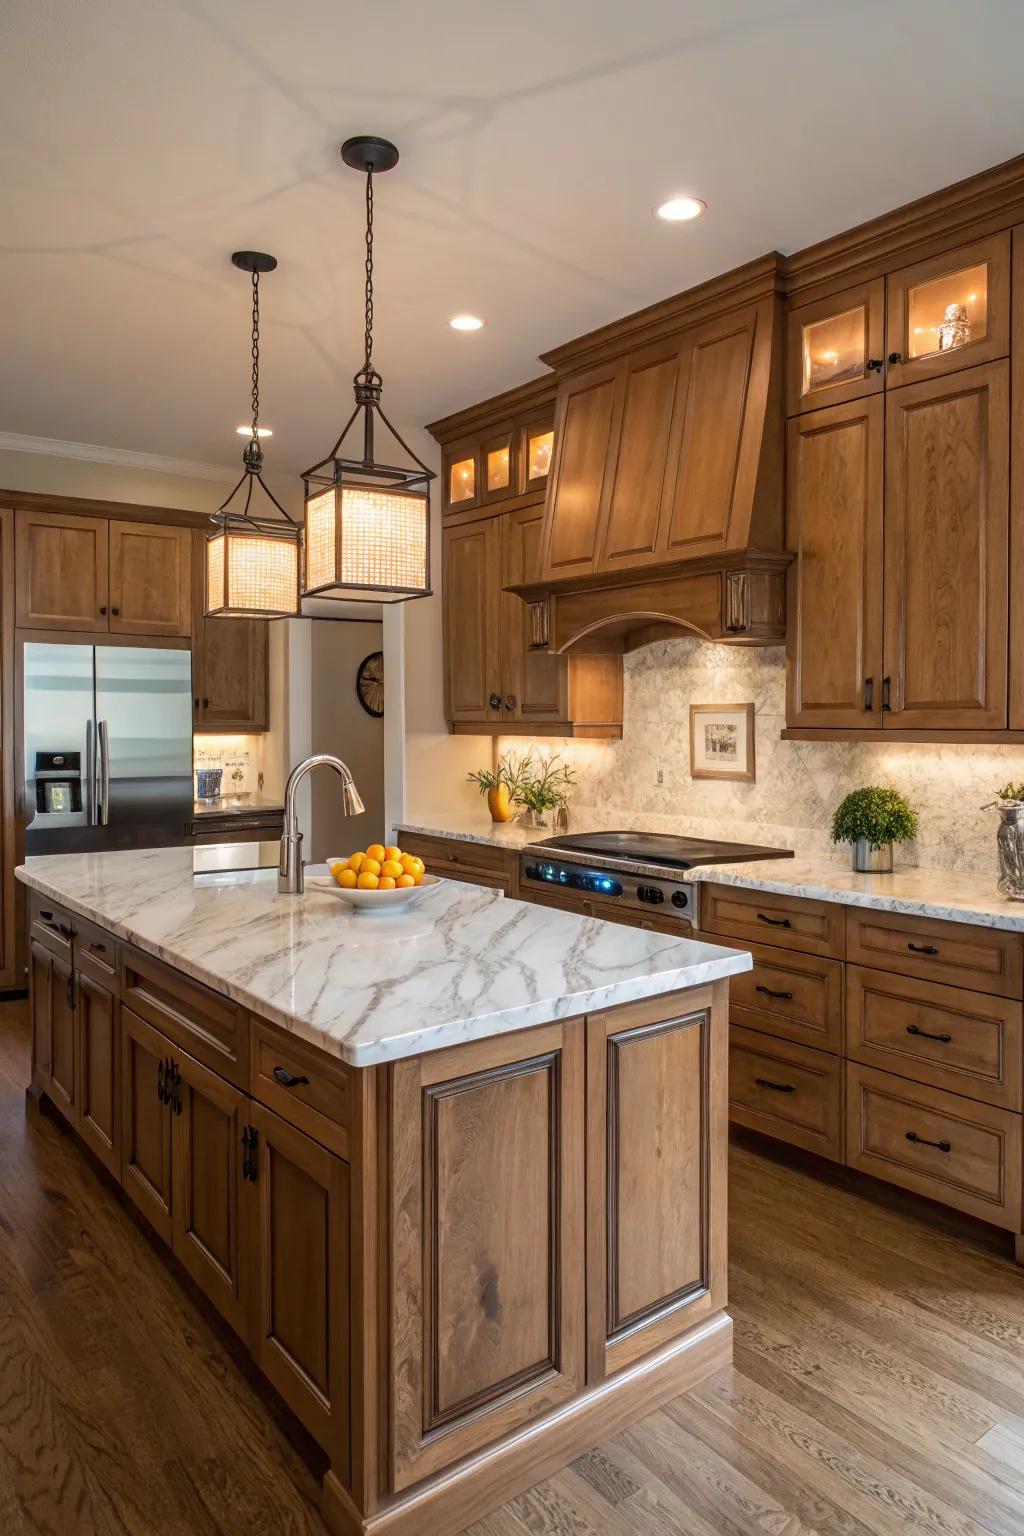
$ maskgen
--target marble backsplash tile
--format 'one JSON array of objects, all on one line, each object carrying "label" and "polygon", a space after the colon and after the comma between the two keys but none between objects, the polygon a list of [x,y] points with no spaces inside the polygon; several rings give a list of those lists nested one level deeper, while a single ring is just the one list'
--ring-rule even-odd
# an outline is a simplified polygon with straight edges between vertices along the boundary
[{"label": "marble backsplash tile", "polygon": [[[570,806],[573,826],[630,826],[640,822],[646,829],[759,840],[789,846],[802,854],[849,863],[848,850],[831,845],[828,830],[835,806],[851,790],[869,782],[901,789],[920,813],[919,840],[897,852],[899,864],[987,874],[995,870],[995,818],[981,809],[1008,778],[1024,778],[1024,746],[792,742],[779,739],[785,723],[785,661],[782,647],[743,649],[683,638],[652,644],[626,656],[623,740],[603,743],[537,741],[538,752],[558,750],[575,766],[579,780]],[[689,771],[689,703],[755,704],[756,781],[752,784],[692,780]],[[509,737],[501,746],[523,747]]]}]

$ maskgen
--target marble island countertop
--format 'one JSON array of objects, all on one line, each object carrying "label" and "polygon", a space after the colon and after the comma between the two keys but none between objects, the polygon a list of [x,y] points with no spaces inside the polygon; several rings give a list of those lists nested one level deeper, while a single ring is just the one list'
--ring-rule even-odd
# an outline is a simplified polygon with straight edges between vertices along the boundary
[{"label": "marble island countertop", "polygon": [[308,883],[304,896],[277,896],[275,871],[251,871],[194,881],[191,848],[30,857],[15,873],[26,885],[354,1066],[368,1066],[717,980],[750,968],[750,955],[719,946],[600,921],[504,898],[498,891],[446,880],[402,914],[356,914],[338,898]]},{"label": "marble island countertop", "polygon": [[[708,881],[874,909],[961,922],[1024,933],[1024,902],[1010,900],[998,894],[994,864],[992,875],[909,867],[884,875],[856,874],[841,864],[798,856],[793,858],[696,867],[678,873],[678,878],[699,883]],[[552,831],[526,829],[517,824],[493,826],[487,819],[441,815],[402,821],[400,830],[477,842],[522,851],[554,835]],[[621,866],[638,875],[665,876],[665,868],[623,860]],[[771,841],[752,824],[747,839],[752,843]],[[583,855],[566,852],[558,856],[570,862],[588,862]]]}]

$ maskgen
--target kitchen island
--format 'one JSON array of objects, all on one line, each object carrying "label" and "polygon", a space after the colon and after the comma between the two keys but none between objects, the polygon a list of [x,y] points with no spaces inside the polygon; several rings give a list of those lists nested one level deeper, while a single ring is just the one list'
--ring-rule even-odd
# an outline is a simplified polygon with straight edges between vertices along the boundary
[{"label": "kitchen island", "polygon": [[725,1289],[727,977],[751,966],[746,953],[536,907],[469,884],[442,883],[402,915],[356,915],[325,889],[279,898],[273,871],[193,879],[190,849],[34,858],[17,872],[29,888],[34,1091],[66,1118],[246,1344],[262,1371],[327,1453],[323,1514],[335,1532],[453,1533],[598,1441],[729,1362],[732,1348]]}]

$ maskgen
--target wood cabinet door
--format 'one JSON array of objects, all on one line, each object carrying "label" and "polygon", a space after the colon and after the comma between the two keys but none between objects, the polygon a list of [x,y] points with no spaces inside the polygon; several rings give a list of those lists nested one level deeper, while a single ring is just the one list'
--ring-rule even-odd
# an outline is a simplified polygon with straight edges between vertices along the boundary
[{"label": "wood cabinet door", "polygon": [[882,392],[885,378],[885,278],[878,278],[789,311],[787,318],[786,365],[788,415],[832,406]]},{"label": "wood cabinet door", "polygon": [[[568,659],[543,650],[531,650],[528,645],[528,609],[526,604],[512,592],[502,591],[502,666],[504,719],[518,722],[568,721]],[[501,584],[503,588],[540,580],[544,506],[539,504],[506,513],[500,517],[501,539]]]},{"label": "wood cabinet door", "polygon": [[443,455],[443,493],[442,508],[444,512],[456,513],[471,510],[479,506],[483,500],[483,470],[480,441],[473,438],[446,445]]},{"label": "wood cabinet door", "polygon": [[320,1445],[330,1453],[333,1469],[345,1483],[350,1469],[350,1166],[254,1100],[250,1105],[251,1123],[258,1137],[255,1150],[257,1211],[255,1236],[257,1307],[252,1348],[261,1369]]},{"label": "wood cabinet door", "polygon": [[728,1082],[727,986],[720,984],[594,1014],[587,1019],[587,1254],[588,1272],[587,1381],[599,1381],[688,1329],[725,1305]]},{"label": "wood cabinet door", "polygon": [[52,952],[35,938],[29,938],[28,973],[31,1022],[31,1048],[32,1082],[49,1094],[52,1057],[53,966],[54,960]]},{"label": "wood cabinet door", "polygon": [[567,378],[559,383],[555,422],[555,455],[547,492],[542,563],[544,578],[554,580],[590,573],[596,568],[600,541],[610,496],[620,432],[628,359],[621,358]]},{"label": "wood cabinet door", "polygon": [[887,389],[938,377],[1008,356],[1010,335],[1010,235],[1008,230],[888,274],[886,282]]},{"label": "wood cabinet door", "polygon": [[179,1050],[173,1051],[172,1122],[172,1238],[175,1255],[210,1300],[240,1334],[246,1333],[249,1271],[246,1217],[249,1204],[243,1177],[243,1132],[247,1125],[249,1100],[242,1092]]},{"label": "wood cabinet door", "polygon": [[397,1062],[392,1067],[389,1144],[391,1475],[393,1489],[402,1489],[518,1428],[579,1391],[584,1381],[583,1020],[575,1020]]},{"label": "wood cabinet door", "polygon": [[52,1101],[70,1120],[74,1120],[76,1075],[75,1068],[75,976],[70,964],[54,956],[51,977],[51,1060],[49,1090]]},{"label": "wood cabinet door", "polygon": [[543,491],[546,487],[553,460],[554,436],[554,404],[525,418],[521,418],[517,424],[519,435],[519,474],[518,487],[520,492]]},{"label": "wood cabinet door", "polygon": [[76,1048],[77,1083],[75,1113],[75,1127],[83,1141],[109,1170],[120,1180],[121,1168],[119,1077],[120,1052],[113,993],[86,974],[77,971]]},{"label": "wood cabinet door", "polygon": [[501,721],[503,709],[501,643],[500,527],[498,518],[491,517],[443,529],[443,610],[446,717],[451,723],[488,723]]},{"label": "wood cabinet door", "polygon": [[120,1011],[122,1078],[122,1187],[166,1244],[172,1244],[172,1188],[171,1109],[164,1090],[166,1075],[163,1069],[174,1052],[166,1038],[122,1004]]},{"label": "wood cabinet door", "polygon": [[201,671],[193,679],[198,704],[196,729],[201,732],[253,732],[266,730],[268,725],[268,621],[239,618],[204,618],[194,644],[193,659],[201,655]]},{"label": "wood cabinet door", "polygon": [[18,511],[15,522],[15,561],[17,577],[15,591],[16,624],[20,628],[108,632],[108,520]]},{"label": "wood cabinet door", "polygon": [[689,346],[679,334],[630,354],[626,361],[621,432],[612,476],[608,510],[603,524],[598,561],[599,570],[621,570],[641,567],[659,558],[658,537],[669,461],[681,361],[684,351],[689,355]]},{"label": "wood cabinet door", "polygon": [[890,710],[883,715],[883,724],[892,728],[995,729],[1007,726],[1007,616],[1009,417],[1008,364],[1003,360],[887,393],[886,461],[884,671],[891,680]]},{"label": "wood cabinet door", "polygon": [[789,569],[787,725],[877,729],[882,719],[882,621],[883,583],[884,410],[880,395],[800,415],[788,422],[787,465],[787,547],[798,556]]},{"label": "wood cabinet door", "polygon": [[173,526],[113,521],[109,523],[110,553],[110,633],[154,636],[190,636],[192,629],[192,539],[190,530]]}]

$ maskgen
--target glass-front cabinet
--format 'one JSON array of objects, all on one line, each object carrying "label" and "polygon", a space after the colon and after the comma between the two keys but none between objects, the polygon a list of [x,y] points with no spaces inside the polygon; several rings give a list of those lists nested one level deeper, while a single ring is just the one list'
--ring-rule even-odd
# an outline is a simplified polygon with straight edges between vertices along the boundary
[{"label": "glass-front cabinet", "polygon": [[1005,357],[1009,349],[1009,233],[1002,233],[889,274],[887,281],[887,385],[891,388]]},{"label": "glass-front cabinet", "polygon": [[884,280],[880,278],[796,309],[789,314],[787,340],[788,414],[839,404],[881,391],[884,383]]},{"label": "glass-front cabinet", "polygon": [[552,463],[554,439],[553,424],[553,414],[548,414],[537,420],[526,424],[523,429],[524,441],[525,476],[524,490],[529,491],[543,488],[546,484]]},{"label": "glass-front cabinet", "polygon": [[531,413],[488,425],[485,433],[444,445],[443,510],[449,514],[467,512],[482,506],[544,491],[552,465],[554,448],[554,402]]}]

